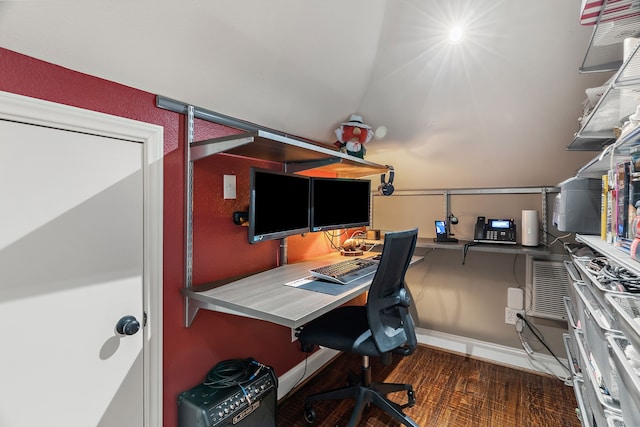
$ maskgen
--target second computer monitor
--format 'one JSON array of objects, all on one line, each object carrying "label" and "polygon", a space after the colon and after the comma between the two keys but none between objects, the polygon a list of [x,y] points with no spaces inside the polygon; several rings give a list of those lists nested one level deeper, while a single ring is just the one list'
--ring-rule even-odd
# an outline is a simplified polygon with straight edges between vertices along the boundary
[{"label": "second computer monitor", "polygon": [[311,178],[311,207],[310,211],[311,221],[311,231],[321,231],[342,228],[348,228],[366,226],[370,224],[371,181],[367,180],[339,178]]}]

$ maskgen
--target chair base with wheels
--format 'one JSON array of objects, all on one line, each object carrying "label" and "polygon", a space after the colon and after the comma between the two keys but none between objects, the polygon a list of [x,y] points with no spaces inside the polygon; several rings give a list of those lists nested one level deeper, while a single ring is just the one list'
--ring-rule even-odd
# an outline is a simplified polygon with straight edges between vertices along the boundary
[{"label": "chair base with wheels", "polygon": [[[392,354],[407,356],[413,353],[417,345],[414,322],[408,310],[411,300],[410,295],[405,286],[405,273],[409,266],[415,248],[418,229],[386,233],[379,265],[371,283],[365,306],[345,306],[339,307],[311,321],[303,327],[298,337],[304,352],[311,352],[317,345],[362,356],[362,370],[360,380],[353,374],[347,387],[313,395],[305,398],[305,419],[310,423],[316,419],[311,403],[322,400],[355,399],[356,403],[348,425],[354,427],[359,423],[366,406],[373,403],[396,420],[409,427],[419,427],[416,423],[403,412],[403,408],[414,406],[416,401],[412,386],[408,384],[372,383],[369,361],[369,357],[381,357],[383,364],[390,364]],[[409,403],[400,405],[388,399],[387,394],[406,391]]]},{"label": "chair base with wheels", "polygon": [[[368,356],[363,356],[361,378],[352,373],[348,377],[349,386],[308,396],[305,400],[304,414],[305,420],[309,423],[314,423],[316,418],[312,403],[317,401],[330,400],[355,399],[356,403],[348,425],[354,427],[360,422],[365,407],[372,403],[380,408],[399,422],[407,426],[420,427],[402,411],[405,407],[414,407],[416,401],[412,385],[397,383],[372,383]],[[385,395],[406,390],[408,403],[400,405],[388,399]]]}]

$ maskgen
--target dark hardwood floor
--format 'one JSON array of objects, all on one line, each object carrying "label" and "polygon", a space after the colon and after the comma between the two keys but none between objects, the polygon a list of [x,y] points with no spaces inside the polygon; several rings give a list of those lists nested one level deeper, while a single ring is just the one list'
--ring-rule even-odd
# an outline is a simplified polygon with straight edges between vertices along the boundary
[{"label": "dark hardwood floor", "polygon": [[[371,359],[373,381],[409,383],[413,385],[416,397],[416,406],[404,410],[422,427],[438,426],[491,427],[528,426],[553,427],[580,427],[580,422],[575,413],[576,402],[573,389],[555,378],[502,366],[420,345],[415,353],[408,357],[395,356],[391,365],[383,366],[378,359]],[[315,376],[279,404],[277,418],[279,427],[309,426],[304,419],[304,397],[310,394],[346,385],[346,373],[350,370],[359,373],[361,358],[352,354],[342,354]],[[317,402],[312,406],[317,415],[314,426],[346,426],[354,404],[354,400]],[[394,426],[399,424],[372,404],[365,409],[360,426]],[[398,403],[407,403],[406,393],[397,393],[391,398]]]}]

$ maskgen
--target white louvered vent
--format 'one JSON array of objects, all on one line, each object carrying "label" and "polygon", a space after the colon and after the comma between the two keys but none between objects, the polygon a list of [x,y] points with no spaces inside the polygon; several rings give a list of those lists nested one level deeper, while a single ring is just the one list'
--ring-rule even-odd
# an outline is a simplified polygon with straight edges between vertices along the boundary
[{"label": "white louvered vent", "polygon": [[533,260],[532,265],[531,287],[527,293],[527,297],[530,297],[530,301],[527,301],[527,305],[530,309],[527,314],[537,317],[560,320],[566,320],[567,315],[564,306],[563,297],[568,295],[568,281],[567,272],[562,262]]}]

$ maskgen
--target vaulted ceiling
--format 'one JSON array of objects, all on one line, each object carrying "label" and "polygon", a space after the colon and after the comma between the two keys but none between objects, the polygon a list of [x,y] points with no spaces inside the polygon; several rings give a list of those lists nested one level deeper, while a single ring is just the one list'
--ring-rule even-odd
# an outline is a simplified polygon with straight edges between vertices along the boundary
[{"label": "vaulted ceiling", "polygon": [[[546,0],[531,2],[507,0],[321,0],[139,1],[0,2],[0,46],[73,69],[288,133],[332,144],[336,127],[353,113],[359,113],[373,127],[386,126],[387,135],[368,144],[367,160],[400,165],[407,171],[399,179],[404,188],[500,186],[507,175],[510,185],[553,185],[569,176],[594,153],[566,152],[576,128],[585,88],[601,85],[610,75],[577,73],[592,30],[578,24],[579,0],[566,1]],[[447,38],[452,25],[464,25],[463,41],[452,44]],[[452,167],[476,173],[473,183],[468,174],[452,175]]]}]

